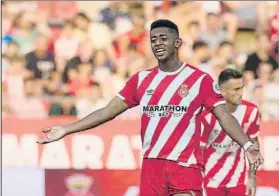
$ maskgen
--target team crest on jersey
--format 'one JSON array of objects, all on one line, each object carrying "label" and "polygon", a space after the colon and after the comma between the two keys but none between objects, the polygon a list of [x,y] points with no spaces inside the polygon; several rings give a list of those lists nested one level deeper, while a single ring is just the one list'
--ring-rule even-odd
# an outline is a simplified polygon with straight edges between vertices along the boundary
[{"label": "team crest on jersey", "polygon": [[188,86],[183,84],[184,85],[181,85],[179,90],[178,93],[180,97],[186,97],[188,94],[189,93]]},{"label": "team crest on jersey", "polygon": [[145,92],[147,92],[147,96],[148,94],[149,96],[154,94],[154,90],[152,89],[150,89]]},{"label": "team crest on jersey", "polygon": [[213,89],[215,93],[220,94],[221,94],[220,89],[218,83],[217,84],[214,80],[213,85]]}]

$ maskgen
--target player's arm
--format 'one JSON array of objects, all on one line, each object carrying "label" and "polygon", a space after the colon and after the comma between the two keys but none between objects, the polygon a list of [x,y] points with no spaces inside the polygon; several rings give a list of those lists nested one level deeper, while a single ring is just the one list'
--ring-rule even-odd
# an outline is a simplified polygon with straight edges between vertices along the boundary
[{"label": "player's arm", "polygon": [[96,111],[90,114],[84,118],[74,123],[67,125],[63,127],[65,130],[67,135],[68,134],[83,131],[96,127],[104,123],[113,119],[118,115],[122,113],[128,109],[129,108],[128,104],[118,97],[117,96],[111,100],[108,104],[108,105],[103,108]]},{"label": "player's arm", "polygon": [[47,134],[46,135],[38,140],[37,143],[42,144],[44,144],[56,141],[61,139],[67,135],[78,132],[87,130],[98,126],[110,120],[111,120],[129,108],[129,105],[124,101],[118,97],[116,97],[111,100],[107,106],[92,113],[82,119],[75,122],[71,124],[63,126],[54,126],[46,128],[43,129],[43,132]]},{"label": "player's arm", "polygon": [[98,126],[108,121],[114,119],[118,115],[125,111],[129,108],[133,107],[139,104],[139,100],[137,98],[137,88],[138,76],[136,73],[126,84],[124,88],[119,92],[119,95],[112,99],[107,106],[94,112],[90,114],[84,118],[71,124],[63,126],[55,126],[43,129],[46,134],[45,136],[36,142],[42,144],[53,142],[58,140],[69,134],[73,133],[87,130]]},{"label": "player's arm", "polygon": [[247,135],[245,134],[237,120],[236,120],[234,116],[233,116],[226,110],[225,105],[219,105],[212,110],[212,112],[216,118],[219,122],[221,126],[228,135],[241,146],[244,147],[244,143],[245,144],[250,141]]}]

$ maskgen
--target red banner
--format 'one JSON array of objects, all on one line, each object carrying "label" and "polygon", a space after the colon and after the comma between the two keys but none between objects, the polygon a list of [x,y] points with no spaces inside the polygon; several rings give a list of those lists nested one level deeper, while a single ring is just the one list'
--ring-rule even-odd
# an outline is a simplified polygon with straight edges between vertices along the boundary
[{"label": "red banner", "polygon": [[138,120],[115,120],[107,123],[93,130],[88,131],[71,135],[60,141],[44,145],[40,145],[36,144],[36,141],[39,136],[42,136],[41,129],[48,126],[65,124],[74,121],[74,119],[68,118],[49,118],[51,119],[39,120],[25,120],[7,119],[3,121],[3,166],[32,166],[53,169],[68,169],[72,168],[77,169],[83,169],[87,168],[92,169],[139,169],[141,161],[140,153],[141,147],[141,141],[139,131],[140,125]]},{"label": "red banner", "polygon": [[[115,170],[138,170],[141,166],[141,155],[140,157],[141,144],[139,130],[140,132],[140,124],[138,120],[114,120],[92,130],[71,135],[60,141],[45,145],[40,145],[36,144],[37,138],[42,135],[41,130],[44,127],[67,124],[74,121],[74,118],[56,118],[58,117],[41,120],[21,120],[12,118],[3,120],[3,133],[2,140],[3,144],[2,155],[2,160],[3,166],[22,166],[41,167],[49,169],[89,169],[100,170],[104,169]],[[259,176],[261,180],[258,182],[263,185],[271,184],[279,189],[278,179],[279,163],[279,121],[270,121],[261,123],[261,134],[260,136],[261,148],[265,161]],[[262,176],[268,176],[267,178]]]}]

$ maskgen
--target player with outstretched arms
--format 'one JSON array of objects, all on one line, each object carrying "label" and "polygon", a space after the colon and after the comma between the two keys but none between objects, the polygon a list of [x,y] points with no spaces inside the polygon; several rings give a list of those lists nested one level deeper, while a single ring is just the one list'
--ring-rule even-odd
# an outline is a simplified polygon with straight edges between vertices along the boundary
[{"label": "player with outstretched arms", "polygon": [[[256,191],[256,175],[255,171],[250,171],[247,176],[247,171],[245,155],[245,151],[225,133],[213,114],[205,110],[202,114],[202,136],[201,145],[204,150],[205,177],[204,182],[207,196],[243,196],[245,195],[254,196]],[[259,147],[258,137],[259,133],[260,115],[257,106],[249,102],[242,100],[244,83],[242,74],[238,71],[233,69],[226,69],[220,73],[218,80],[221,92],[226,101],[226,108],[238,121],[244,131],[253,143],[254,143]]]},{"label": "player with outstretched arms", "polygon": [[178,50],[182,43],[179,34],[177,25],[168,20],[158,20],[151,23],[150,35],[151,47],[154,54],[158,61],[158,66],[148,70],[138,72],[129,79],[124,87],[115,98],[110,101],[107,106],[90,114],[84,118],[69,125],[49,127],[42,130],[47,133],[43,138],[39,139],[38,143],[42,144],[58,140],[69,134],[94,128],[108,121],[113,119],[118,115],[130,108],[139,105],[141,109],[141,127],[142,145],[144,156],[141,173],[140,196],[161,196],[170,195],[181,196],[202,195],[203,171],[203,165],[202,152],[200,146],[201,133],[200,130],[200,124],[201,112],[203,107],[214,114],[228,135],[234,139],[237,143],[245,149],[252,170],[256,170],[263,161],[261,155],[257,146],[253,144],[245,134],[237,121],[225,108],[225,102],[218,88],[218,84],[207,74],[195,67],[180,61],[178,57]]}]

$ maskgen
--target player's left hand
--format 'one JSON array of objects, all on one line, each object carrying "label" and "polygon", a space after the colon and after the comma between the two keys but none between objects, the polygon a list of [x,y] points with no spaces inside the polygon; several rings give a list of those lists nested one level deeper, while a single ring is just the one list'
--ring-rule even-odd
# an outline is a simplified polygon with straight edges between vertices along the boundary
[{"label": "player's left hand", "polygon": [[256,178],[250,178],[247,185],[245,195],[248,196],[255,196],[256,192]]},{"label": "player's left hand", "polygon": [[263,162],[264,161],[263,158],[260,153],[259,148],[258,146],[254,145],[252,146],[251,146],[247,149],[246,153],[249,163],[251,172],[252,171],[256,171]]}]

